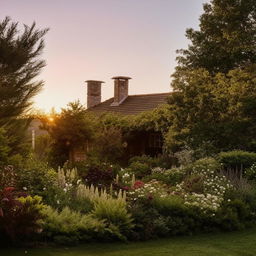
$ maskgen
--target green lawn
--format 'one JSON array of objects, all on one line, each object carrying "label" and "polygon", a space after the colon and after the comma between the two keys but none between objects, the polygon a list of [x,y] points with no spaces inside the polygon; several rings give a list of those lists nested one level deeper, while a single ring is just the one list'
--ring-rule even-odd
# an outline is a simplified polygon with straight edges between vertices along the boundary
[{"label": "green lawn", "polygon": [[0,250],[0,256],[18,256],[22,255],[45,256],[133,256],[137,255],[142,256],[201,256],[256,256],[256,229],[247,231],[219,234],[212,234],[188,237],[180,237],[143,242],[123,244],[124,243],[103,244],[91,244],[74,247],[51,248],[37,249],[27,249],[26,254],[24,249],[18,249]]}]

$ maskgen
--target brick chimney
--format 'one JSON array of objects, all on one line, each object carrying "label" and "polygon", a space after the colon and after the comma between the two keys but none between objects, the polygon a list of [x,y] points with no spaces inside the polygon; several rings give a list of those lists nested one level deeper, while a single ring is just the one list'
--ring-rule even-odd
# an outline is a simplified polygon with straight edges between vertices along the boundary
[{"label": "brick chimney", "polygon": [[114,100],[111,106],[117,106],[121,104],[128,96],[128,91],[129,79],[132,79],[129,77],[121,76],[118,76],[111,78],[114,79]]},{"label": "brick chimney", "polygon": [[101,81],[91,80],[88,80],[84,82],[88,83],[87,84],[87,109],[99,104],[100,102],[101,104],[101,84],[105,82]]}]

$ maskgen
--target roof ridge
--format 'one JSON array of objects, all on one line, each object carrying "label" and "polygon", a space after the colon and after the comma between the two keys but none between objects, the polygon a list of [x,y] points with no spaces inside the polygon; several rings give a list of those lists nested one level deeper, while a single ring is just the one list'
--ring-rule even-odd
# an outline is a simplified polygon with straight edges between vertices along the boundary
[{"label": "roof ridge", "polygon": [[131,96],[149,96],[153,95],[151,96],[156,95],[165,95],[173,93],[171,92],[167,92],[163,93],[156,93],[144,94],[140,94],[128,95],[128,97]]}]

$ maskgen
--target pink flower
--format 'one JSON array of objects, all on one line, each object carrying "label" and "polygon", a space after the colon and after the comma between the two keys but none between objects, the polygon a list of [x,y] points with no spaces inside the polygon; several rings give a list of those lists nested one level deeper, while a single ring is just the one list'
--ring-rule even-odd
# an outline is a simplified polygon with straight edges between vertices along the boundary
[{"label": "pink flower", "polygon": [[125,186],[121,188],[126,191],[130,190],[131,189],[127,186]]}]

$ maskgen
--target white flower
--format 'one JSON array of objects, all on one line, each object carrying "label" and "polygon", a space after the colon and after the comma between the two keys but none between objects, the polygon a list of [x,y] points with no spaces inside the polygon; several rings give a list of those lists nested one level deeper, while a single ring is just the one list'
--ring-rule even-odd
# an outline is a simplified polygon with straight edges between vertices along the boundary
[{"label": "white flower", "polygon": [[26,187],[22,187],[24,188],[22,189],[26,191],[28,189]]}]

